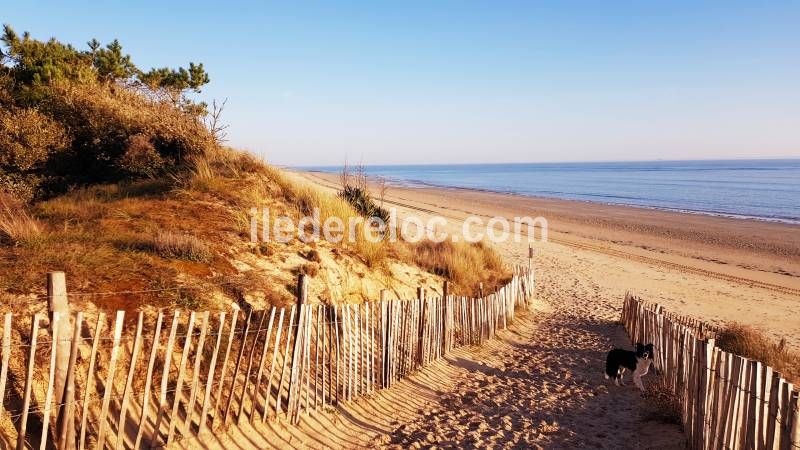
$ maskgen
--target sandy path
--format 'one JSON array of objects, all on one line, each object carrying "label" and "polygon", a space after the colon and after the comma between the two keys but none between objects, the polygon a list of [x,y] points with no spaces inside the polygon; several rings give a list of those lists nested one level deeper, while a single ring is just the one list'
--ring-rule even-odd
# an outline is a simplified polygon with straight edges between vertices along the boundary
[{"label": "sandy path", "polygon": [[679,427],[661,422],[654,418],[655,412],[632,386],[619,387],[609,386],[602,377],[605,351],[612,346],[630,346],[626,336],[618,323],[619,305],[604,298],[602,288],[591,279],[579,278],[569,287],[554,283],[549,274],[557,274],[568,268],[557,258],[547,258],[546,270],[540,270],[537,297],[542,300],[540,307],[528,314],[523,325],[505,338],[510,347],[504,353],[485,348],[474,353],[479,362],[442,398],[437,406],[427,409],[421,418],[398,427],[379,441],[381,445],[400,448],[426,447],[435,443],[444,447],[479,448],[683,448],[684,439]]},{"label": "sandy path", "polygon": [[[442,448],[683,448],[684,437],[677,425],[665,424],[653,418],[655,412],[632,385],[616,388],[602,378],[605,351],[614,346],[629,347],[630,343],[618,322],[622,297],[618,294],[619,286],[607,277],[607,269],[597,255],[577,253],[552,243],[546,252],[537,255],[537,299],[534,310],[522,315],[513,326],[485,346],[457,349],[444,360],[417,373],[390,389],[351,403],[303,417],[298,427],[277,422],[231,429],[228,433],[204,436],[201,444],[194,440],[178,443],[181,448],[231,449],[273,448]],[[521,262],[517,245],[502,249],[509,262]],[[645,384],[653,381],[652,375],[647,375]]]}]

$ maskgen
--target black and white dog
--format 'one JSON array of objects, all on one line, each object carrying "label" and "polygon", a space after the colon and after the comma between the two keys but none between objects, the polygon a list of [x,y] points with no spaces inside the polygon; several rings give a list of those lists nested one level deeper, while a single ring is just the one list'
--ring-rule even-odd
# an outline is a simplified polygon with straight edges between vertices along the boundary
[{"label": "black and white dog", "polygon": [[633,380],[635,384],[640,390],[645,391],[640,378],[647,373],[653,360],[653,344],[644,345],[641,343],[637,343],[635,352],[621,349],[614,349],[609,352],[607,357],[605,373],[605,379],[613,378],[616,385],[624,384],[622,379],[626,368],[633,372]]}]

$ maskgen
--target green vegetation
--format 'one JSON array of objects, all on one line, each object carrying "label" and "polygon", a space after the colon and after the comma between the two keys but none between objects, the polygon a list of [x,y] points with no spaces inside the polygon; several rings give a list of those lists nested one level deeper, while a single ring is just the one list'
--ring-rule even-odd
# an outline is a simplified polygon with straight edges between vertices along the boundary
[{"label": "green vegetation", "polygon": [[[96,306],[110,310],[160,306],[201,308],[220,303],[220,291],[239,301],[259,290],[269,303],[282,304],[292,297],[291,290],[273,282],[290,271],[284,269],[306,244],[298,240],[282,246],[250,243],[250,208],[257,207],[294,217],[319,209],[321,222],[335,216],[345,221],[356,216],[388,218],[388,212],[380,206],[371,198],[362,166],[341,195],[332,195],[277,170],[254,156],[222,146],[225,126],[220,123],[221,106],[195,102],[189,97],[210,81],[202,65],[190,63],[188,68],[140,70],[116,40],[105,46],[93,39],[83,51],[54,39],[39,41],[5,26],[0,53],[0,273],[0,300],[7,302],[41,290],[43,273],[60,269],[68,273],[70,286],[81,291],[153,291],[141,296],[102,296],[90,299]],[[355,242],[332,244],[337,253],[372,270],[390,272],[393,262],[415,263],[451,279],[462,292],[476,292],[478,282],[484,282],[487,290],[507,274],[494,251],[484,246],[415,245],[365,239],[363,231],[369,224],[359,223]],[[303,250],[304,263],[295,269],[314,277],[323,267],[319,253]],[[243,254],[257,254],[263,267],[247,269]]]},{"label": "green vegetation", "polygon": [[116,40],[102,48],[96,40],[89,41],[87,50],[81,50],[53,39],[42,41],[31,38],[27,32],[20,36],[9,26],[5,24],[0,55],[0,189],[26,202],[66,192],[71,186],[155,177],[180,169],[191,157],[208,154],[215,146],[214,136],[202,122],[207,113],[207,105],[191,101],[186,94],[199,91],[210,80],[201,64],[190,63],[188,68],[139,70]]}]

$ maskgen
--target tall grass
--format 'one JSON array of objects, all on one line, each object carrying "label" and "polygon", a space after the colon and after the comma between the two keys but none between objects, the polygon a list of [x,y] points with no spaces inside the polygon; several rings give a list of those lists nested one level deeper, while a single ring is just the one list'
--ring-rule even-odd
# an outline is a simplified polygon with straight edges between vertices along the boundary
[{"label": "tall grass", "polygon": [[44,237],[44,233],[43,228],[40,224],[27,210],[21,203],[15,201],[4,195],[0,195],[0,241],[4,241],[14,245],[24,245],[31,246],[40,243]]},{"label": "tall grass", "polygon": [[716,345],[725,351],[759,361],[771,367],[782,374],[788,380],[796,383],[800,381],[800,355],[785,348],[785,341],[776,344],[762,332],[750,326],[737,323],[730,323],[716,336]]},{"label": "tall grass", "polygon": [[169,231],[160,230],[152,235],[141,234],[127,240],[122,240],[118,242],[124,246],[130,248],[149,252],[167,258],[183,259],[198,262],[205,262],[210,260],[212,256],[209,246],[206,243],[194,236],[174,233]]},{"label": "tall grass", "polygon": [[500,256],[493,248],[482,242],[473,243],[445,241],[438,243],[426,240],[415,244],[407,244],[406,254],[405,258],[434,273],[443,276],[455,284],[454,292],[474,295],[478,293],[479,284],[484,283],[485,292],[489,292],[506,281],[509,276],[508,271]]}]

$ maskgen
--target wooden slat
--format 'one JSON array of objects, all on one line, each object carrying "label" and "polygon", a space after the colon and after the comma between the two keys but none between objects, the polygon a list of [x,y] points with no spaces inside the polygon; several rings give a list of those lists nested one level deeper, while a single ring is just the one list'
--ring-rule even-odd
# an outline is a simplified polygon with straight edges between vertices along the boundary
[{"label": "wooden slat", "polygon": [[[221,345],[226,317],[226,312],[219,312],[219,324],[217,330],[217,336],[209,365],[204,394],[203,402],[201,410],[198,434],[200,434],[204,432],[207,426],[207,420],[210,404],[212,388],[214,384],[215,371],[220,347]],[[220,380],[221,385],[222,380]]]},{"label": "wooden slat", "polygon": [[9,361],[11,350],[11,337],[12,317],[12,313],[6,313],[4,316],[4,321],[2,343],[2,361],[0,364],[0,417],[4,410],[5,388],[6,386]]},{"label": "wooden slat", "polygon": [[162,376],[160,386],[156,421],[150,439],[151,445],[155,444],[160,434],[160,429],[167,405],[167,392],[169,376],[176,334],[179,323],[180,311],[174,311],[172,323],[165,350],[162,371]]},{"label": "wooden slat", "polygon": [[[285,312],[285,308],[281,308],[279,318],[278,326],[276,331],[276,335],[273,348],[273,354],[271,363],[270,372],[267,382],[267,388],[265,396],[262,419],[262,423],[265,422],[267,417],[268,417],[269,403],[272,393],[272,382],[278,355],[280,351],[280,339],[282,332]],[[279,385],[277,395],[280,396],[280,387]],[[277,407],[277,397],[276,398],[276,409]]]},{"label": "wooden slat", "polygon": [[[259,335],[261,332],[267,315],[266,311],[260,311],[260,317],[249,353],[247,365],[244,376],[241,399],[236,417],[238,423],[240,423],[245,407],[245,401],[247,397],[247,391],[249,383],[249,380],[255,353],[258,343]],[[267,336],[265,339],[265,345],[268,338]]]},{"label": "wooden slat", "polygon": [[336,381],[335,388],[336,404],[339,405],[340,401],[340,367],[341,363],[340,340],[340,334],[339,330],[340,326],[339,318],[338,305],[333,305],[334,319],[334,323],[333,325],[335,333],[336,355]]},{"label": "wooden slat", "polygon": [[[189,397],[189,401],[186,407],[186,417],[183,426],[183,434],[186,435],[191,431],[192,420],[194,415],[196,399],[199,384],[199,376],[202,359],[204,355],[203,351],[207,334],[209,318],[209,312],[205,311],[202,315],[202,319],[200,335],[196,347],[195,359]],[[201,415],[200,422],[204,420]]]},{"label": "wooden slat", "polygon": [[211,420],[211,427],[213,428],[216,420],[220,412],[219,407],[226,378],[226,373],[233,340],[235,336],[236,326],[239,311],[238,307],[233,310],[232,315],[231,326],[221,369],[220,370],[220,376],[217,388],[214,402],[213,413]]},{"label": "wooden slat", "polygon": [[97,446],[102,449],[105,445],[105,431],[108,420],[108,411],[114,384],[114,379],[119,353],[119,346],[123,329],[124,311],[117,311],[114,330],[112,347],[106,382],[104,388],[104,394],[100,414],[98,418],[98,429]]},{"label": "wooden slat", "polygon": [[26,446],[25,444],[27,435],[27,424],[30,405],[33,380],[33,374],[35,366],[35,359],[38,336],[39,325],[42,315],[37,313],[33,316],[31,326],[31,339],[23,398],[23,405],[21,414],[18,438],[16,448],[18,450],[25,450]]},{"label": "wooden slat", "polygon": [[157,317],[152,339],[151,348],[145,379],[145,383],[143,391],[142,408],[141,416],[139,422],[133,448],[135,450],[139,449],[141,445],[145,426],[149,413],[152,381],[153,373],[158,352],[161,330],[163,323],[163,311],[159,310]]},{"label": "wooden slat", "polygon": [[294,334],[294,343],[292,352],[291,365],[289,369],[287,408],[287,417],[291,420],[293,410],[297,403],[297,398],[299,394],[298,384],[298,371],[302,368],[298,367],[303,363],[303,349],[301,346],[304,341],[305,335],[303,327],[307,316],[307,305],[300,303],[298,310],[298,318]]},{"label": "wooden slat", "polygon": [[249,310],[246,319],[239,350],[234,367],[230,388],[228,392],[228,397],[223,415],[223,424],[226,425],[228,421],[229,414],[232,403],[236,395],[236,383],[243,356],[246,348],[252,317],[252,310]]},{"label": "wooden slat", "polygon": [[94,385],[94,373],[96,361],[96,357],[102,330],[103,325],[105,321],[105,313],[99,312],[97,320],[90,355],[89,363],[86,374],[86,385],[84,389],[82,407],[78,446],[78,450],[83,450],[85,442],[88,421],[89,407],[89,402],[91,395],[89,387]]},{"label": "wooden slat", "polygon": [[185,370],[193,338],[194,330],[194,325],[196,317],[196,312],[192,311],[189,316],[183,350],[178,368],[174,393],[174,398],[171,413],[167,419],[167,437],[165,443],[169,444],[173,439],[175,431],[175,427],[179,420],[178,414],[181,401],[183,394],[183,383],[185,375]]},{"label": "wooden slat", "polygon": [[316,410],[322,405],[324,405],[324,397],[325,393],[324,388],[324,369],[325,365],[324,346],[324,338],[325,306],[321,304],[317,306],[318,310],[315,337],[316,344],[315,351],[314,408]]},{"label": "wooden slat", "polygon": [[138,355],[141,347],[141,339],[143,324],[143,312],[140,311],[137,316],[137,323],[131,353],[131,357],[129,363],[129,368],[124,388],[120,407],[117,430],[118,428],[115,448],[122,449],[124,445],[124,441],[125,427],[127,419],[128,404],[131,393],[133,378],[135,372],[138,359]]},{"label": "wooden slat", "polygon": [[292,328],[294,325],[294,319],[296,307],[292,304],[289,321],[287,325],[287,340],[283,356],[281,373],[277,392],[275,412],[276,410],[276,416],[282,412],[282,393],[288,362],[290,350],[291,348],[292,338],[295,333],[292,333]]},{"label": "wooden slat", "polygon": [[76,364],[79,351],[78,345],[81,339],[81,330],[83,319],[83,312],[77,312],[74,324],[70,350],[70,355],[66,377],[64,397],[62,400],[64,414],[60,417],[61,422],[58,427],[59,433],[57,444],[57,448],[62,449],[74,449],[76,442],[75,425],[74,421],[75,401],[75,376]]},{"label": "wooden slat", "polygon": [[40,435],[40,450],[46,450],[48,438],[48,429],[50,422],[50,416],[52,405],[56,366],[57,350],[59,346],[60,332],[60,320],[69,320],[69,317],[57,311],[53,311],[51,328],[52,332],[51,351],[51,356],[49,368],[49,375],[45,397],[45,402],[43,411],[42,428]]},{"label": "wooden slat", "polygon": [[[253,393],[251,399],[251,405],[252,411],[250,417],[250,424],[254,422],[257,411],[257,401],[264,369],[267,352],[269,348],[269,344],[272,333],[276,309],[275,307],[271,307],[269,316],[270,316],[261,355],[259,359],[257,374],[254,383]],[[267,398],[269,395],[269,385],[268,387]]]}]

